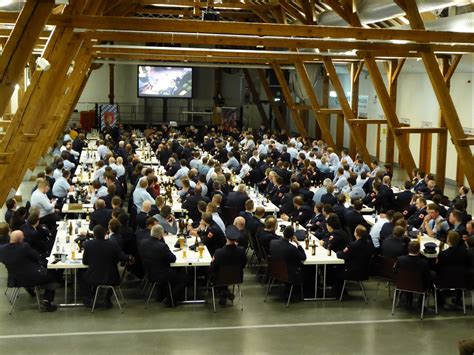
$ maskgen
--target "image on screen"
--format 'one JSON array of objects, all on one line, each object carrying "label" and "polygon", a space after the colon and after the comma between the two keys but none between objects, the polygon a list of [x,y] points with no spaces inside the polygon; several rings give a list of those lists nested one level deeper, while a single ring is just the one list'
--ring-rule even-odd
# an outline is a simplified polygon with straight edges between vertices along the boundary
[{"label": "image on screen", "polygon": [[151,97],[192,98],[192,68],[176,67],[141,66],[138,66],[138,97]]}]

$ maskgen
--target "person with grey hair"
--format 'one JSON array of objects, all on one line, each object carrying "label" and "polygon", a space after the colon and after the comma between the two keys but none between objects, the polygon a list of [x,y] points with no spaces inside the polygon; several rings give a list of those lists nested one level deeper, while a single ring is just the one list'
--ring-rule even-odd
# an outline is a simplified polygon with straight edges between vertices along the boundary
[{"label": "person with grey hair", "polygon": [[327,193],[327,187],[332,183],[331,179],[327,178],[323,181],[323,186],[322,186],[314,193],[313,198],[314,203],[316,204],[321,202],[321,198],[323,195]]},{"label": "person with grey hair", "polygon": [[[176,262],[176,256],[170,249],[164,240],[164,230],[161,225],[157,224],[151,228],[151,233],[150,237],[141,241],[138,247],[139,254],[141,258],[150,283],[157,283],[155,289],[157,290],[156,301],[159,302],[163,301],[168,306],[172,305],[171,298],[169,292],[168,283],[170,283],[172,290],[172,298],[176,301],[178,294],[184,287],[182,279],[175,269],[169,264]],[[167,294],[169,298],[165,298]]]}]

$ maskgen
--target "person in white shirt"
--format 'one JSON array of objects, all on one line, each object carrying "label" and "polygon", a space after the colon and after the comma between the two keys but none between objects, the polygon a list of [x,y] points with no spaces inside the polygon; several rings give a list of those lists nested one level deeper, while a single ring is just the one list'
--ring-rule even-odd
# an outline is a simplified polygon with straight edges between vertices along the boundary
[{"label": "person in white shirt", "polygon": [[334,179],[333,182],[338,191],[340,191],[348,184],[347,179],[344,174],[344,170],[341,166],[337,171],[337,175]]},{"label": "person in white shirt", "polygon": [[348,154],[346,150],[342,150],[341,153],[341,160],[345,160],[348,165],[352,168],[354,162],[353,161],[353,160]]},{"label": "person in white shirt", "polygon": [[369,172],[369,177],[374,178],[375,178],[378,172],[381,169],[376,160],[375,160],[371,162],[371,169],[372,169],[370,173]]},{"label": "person in white shirt", "polygon": [[225,225],[222,219],[218,213],[217,212],[217,205],[213,204],[215,203],[210,202],[207,206],[206,212],[211,213],[213,221],[217,224],[222,231],[224,234],[225,232]]},{"label": "person in white shirt", "polygon": [[99,154],[100,159],[104,159],[106,155],[110,153],[110,150],[105,146],[105,142],[102,140],[100,140],[99,144],[99,148],[98,146],[97,151]]},{"label": "person in white shirt", "polygon": [[57,163],[57,167],[56,168],[53,172],[53,177],[56,181],[57,180],[62,177],[62,174],[64,165],[62,161],[61,161]]},{"label": "person in white shirt", "polygon": [[340,160],[337,154],[335,152],[334,154],[334,149],[331,147],[330,146],[327,150],[328,154],[329,165],[335,169],[339,166]]},{"label": "person in white shirt", "polygon": [[114,168],[112,169],[115,170],[117,173],[117,178],[124,176],[126,171],[124,166],[123,163],[123,158],[121,157],[117,157],[116,162],[116,164]]},{"label": "person in white shirt", "polygon": [[101,184],[105,184],[105,180],[104,175],[106,166],[105,165],[102,159],[96,162],[96,169],[93,175],[93,179],[95,180],[99,180]]},{"label": "person in white shirt", "polygon": [[244,146],[244,150],[251,151],[255,148],[255,144],[254,139],[252,135],[248,135],[247,138],[247,140]]},{"label": "person in white shirt", "polygon": [[293,160],[297,159],[298,154],[298,150],[295,148],[295,144],[294,143],[290,143],[288,146],[287,151],[288,154],[290,154],[290,161],[293,162]]},{"label": "person in white shirt", "polygon": [[249,172],[250,172],[251,168],[249,164],[248,163],[246,158],[242,157],[242,166],[238,176],[241,180],[245,177],[246,177]]},{"label": "person in white shirt", "polygon": [[259,144],[257,150],[258,154],[262,154],[266,155],[268,152],[268,140],[263,140],[261,144]]},{"label": "person in white shirt", "polygon": [[389,222],[389,220],[387,217],[385,209],[381,209],[377,221],[371,228],[370,233],[374,247],[376,248],[380,248],[380,232],[384,224]]},{"label": "person in white shirt", "polygon": [[30,201],[32,208],[37,208],[39,212],[40,224],[45,224],[52,230],[56,230],[56,223],[59,219],[55,212],[55,205],[56,201],[51,202],[46,195],[50,189],[48,181],[43,180],[38,183],[38,188],[32,193]]},{"label": "person in white shirt", "polygon": [[63,173],[62,177],[56,180],[53,186],[52,191],[54,197],[62,199],[66,198],[69,192],[73,192],[74,191],[74,187],[73,187],[69,184],[68,180],[70,177],[70,171],[64,170]]}]

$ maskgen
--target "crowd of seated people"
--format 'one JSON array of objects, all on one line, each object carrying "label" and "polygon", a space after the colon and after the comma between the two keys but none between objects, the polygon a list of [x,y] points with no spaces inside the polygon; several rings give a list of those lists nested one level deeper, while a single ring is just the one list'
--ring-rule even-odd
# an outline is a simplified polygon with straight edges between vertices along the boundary
[{"label": "crowd of seated people", "polygon": [[[320,240],[320,244],[345,260],[345,266],[330,269],[332,285],[337,293],[344,278],[365,270],[367,262],[375,255],[399,259],[402,266],[407,256],[419,256],[419,247],[410,244],[410,233],[414,228],[448,244],[449,248],[439,254],[439,264],[454,262],[452,254],[461,255],[466,273],[472,275],[474,268],[474,223],[467,212],[468,188],[461,187],[457,196],[450,201],[436,185],[434,175],[418,170],[413,172],[414,180],[405,182],[401,191],[393,192],[391,166],[380,166],[377,161],[365,162],[359,155],[351,158],[345,150],[339,154],[320,140],[290,136],[283,132],[273,134],[263,128],[257,131],[206,127],[187,127],[182,131],[166,126],[155,129],[148,129],[144,138],[178,191],[179,202],[192,222],[186,226],[190,235],[199,237],[219,265],[223,265],[222,259],[233,253],[236,245],[247,249],[249,235],[254,236],[267,256],[283,254],[296,273],[304,259],[293,230],[285,230],[283,237],[277,236],[278,223],[273,215],[265,217],[265,211],[254,204],[247,194],[247,185],[255,188],[278,208],[281,219],[295,222],[311,231]],[[150,269],[158,279],[171,283],[177,293],[183,277],[179,272],[169,272],[173,261],[168,248],[160,244],[167,235],[177,233],[177,218],[172,211],[171,202],[160,194],[164,189],[154,170],[141,162],[137,151],[141,134],[130,129],[106,127],[98,141],[97,151],[99,155],[89,192],[95,211],[91,214],[90,227],[96,241],[86,248],[84,260],[90,268],[83,276],[86,287],[85,298],[92,294],[98,282],[116,283],[116,268],[119,261],[126,263],[136,277],[143,279]],[[63,145],[55,147],[53,162],[39,176],[28,207],[18,207],[14,199],[7,201],[6,219],[11,234],[17,237],[8,239],[5,225],[0,226],[0,243],[29,244],[28,252],[44,267],[56,234],[56,222],[62,219],[60,207],[75,188],[71,181],[86,143],[84,132],[77,127],[65,134]],[[363,218],[362,211],[366,207],[374,209],[379,217],[373,227]],[[221,304],[234,297],[228,289],[222,290]],[[0,260],[8,266],[7,248],[0,255]],[[110,293],[103,302],[110,308]],[[429,266],[435,273],[439,268],[436,263]],[[157,300],[164,300],[163,292],[158,292]],[[242,267],[246,264],[242,257],[237,256]],[[51,294],[47,294],[46,305],[51,302]],[[236,176],[240,183],[234,186]],[[236,237],[235,229],[242,232]],[[149,252],[156,249],[157,256]]]}]

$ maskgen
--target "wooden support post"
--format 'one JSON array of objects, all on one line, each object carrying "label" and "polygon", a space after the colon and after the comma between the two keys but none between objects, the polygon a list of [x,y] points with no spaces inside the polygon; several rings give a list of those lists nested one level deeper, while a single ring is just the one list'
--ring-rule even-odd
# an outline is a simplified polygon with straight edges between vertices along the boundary
[{"label": "wooden support post", "polygon": [[419,164],[419,168],[425,171],[425,172],[429,172],[431,168],[431,160],[432,138],[432,133],[424,133],[426,134],[421,134],[420,141],[420,147]]},{"label": "wooden support post", "polygon": [[275,102],[275,98],[271,89],[268,82],[265,71],[262,69],[257,69],[257,73],[262,84],[263,88],[265,92],[271,108],[276,118],[280,130],[285,130],[288,135],[290,131],[282,114],[278,106]]},{"label": "wooden support post", "polygon": [[[301,61],[295,62],[295,66],[297,73],[301,80],[306,93],[308,97],[313,111],[315,115],[316,120],[315,125],[319,125],[321,132],[323,140],[331,147],[335,147],[334,141],[331,135],[326,115],[320,112],[321,108],[317,99],[314,89],[313,85],[310,81],[307,71],[304,65]],[[320,135],[316,135],[317,138]]]},{"label": "wooden support post", "polygon": [[295,106],[295,104],[292,97],[291,92],[286,81],[284,74],[279,64],[273,62],[272,66],[275,73],[281,89],[282,89],[282,93],[286,103],[289,108],[299,134],[304,137],[307,137],[307,132]]},{"label": "wooden support post", "polygon": [[[323,57],[323,62],[328,73],[330,78],[339,100],[344,116],[345,120],[356,119],[351,109],[342,86],[331,58],[327,57]],[[363,160],[368,163],[371,159],[365,141],[360,134],[359,130],[355,130],[351,129],[350,132],[356,144],[357,149]]]},{"label": "wooden support post", "polygon": [[[359,117],[359,109],[358,107],[359,103],[359,99],[360,75],[364,65],[363,61],[359,63],[351,63],[350,67],[351,79],[351,107],[355,117],[357,120]],[[356,156],[356,145],[354,139],[350,135],[349,147],[349,151],[351,156]],[[367,130],[367,126],[353,126],[349,129],[358,129],[362,135],[362,130]]]},{"label": "wooden support post", "polygon": [[34,0],[26,2],[1,54],[0,61],[0,115],[2,117],[18,82],[20,77],[23,73],[25,66],[54,5],[54,0]]},{"label": "wooden support post", "polygon": [[339,151],[343,149],[344,147],[344,115],[342,114],[337,114],[336,133],[336,145]]},{"label": "wooden support post", "polygon": [[261,118],[261,122],[265,127],[271,129],[270,124],[266,113],[260,100],[259,94],[254,84],[251,76],[248,69],[244,67],[243,72],[243,73],[253,100],[259,112]]},{"label": "wooden support post", "polygon": [[[324,66],[323,67],[322,89],[322,93],[321,108],[325,108],[328,109],[329,107],[329,91],[330,84],[329,75],[326,70]],[[330,116],[329,115],[324,113],[322,116],[321,121],[325,122],[329,129],[329,120]],[[320,125],[319,124],[316,128],[316,137],[323,137],[322,132]],[[330,134],[332,139],[332,137],[331,132],[329,131],[329,136]]]},{"label": "wooden support post", "polygon": [[[380,102],[385,114],[387,120],[388,128],[393,132],[398,128],[400,128],[400,123],[396,114],[395,107],[394,107],[386,88],[379,69],[375,60],[371,55],[365,55],[364,58],[370,76],[375,89],[380,99]],[[395,141],[400,152],[404,159],[404,166],[409,177],[412,178],[412,172],[416,165],[412,154],[409,147],[407,139],[405,135],[395,135]]]},{"label": "wooden support post", "polygon": [[111,63],[109,65],[109,96],[108,94],[109,102],[110,104],[114,104],[114,100],[115,96],[114,94],[115,82],[115,64]]}]

